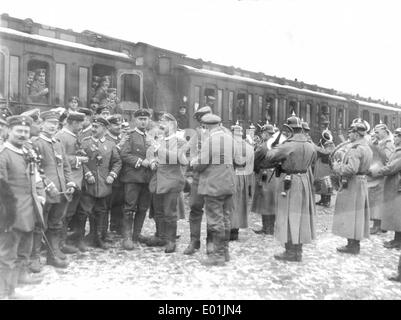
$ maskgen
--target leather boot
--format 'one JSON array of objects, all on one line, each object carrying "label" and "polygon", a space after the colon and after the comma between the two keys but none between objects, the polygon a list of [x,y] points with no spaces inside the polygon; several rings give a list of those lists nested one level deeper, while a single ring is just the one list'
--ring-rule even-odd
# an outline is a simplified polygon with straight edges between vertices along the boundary
[{"label": "leather boot", "polygon": [[48,230],[46,233],[46,235],[50,243],[50,240],[48,234],[52,234],[51,238],[56,239],[58,240],[57,244],[55,243],[51,244],[52,246],[53,253],[60,259],[62,260],[66,260],[67,258],[67,256],[62,252],[60,248],[61,230],[51,230],[53,231]]},{"label": "leather boot", "polygon": [[47,235],[48,240],[49,244],[48,243],[47,257],[47,261],[46,263],[53,266],[57,268],[64,268],[68,267],[68,262],[65,260],[60,259],[58,255],[56,253],[58,249],[59,251],[59,246],[60,238],[58,234],[58,231],[52,230],[53,231],[48,230]]},{"label": "leather boot", "polygon": [[68,219],[64,219],[62,228],[61,233],[60,250],[65,254],[73,254],[78,252],[79,251],[78,248],[75,247],[66,243],[67,239],[67,233],[68,223]]},{"label": "leather boot", "polygon": [[173,222],[165,222],[166,232],[166,237],[167,243],[165,247],[165,253],[172,253],[176,251],[176,244],[177,226],[177,222],[175,221]]},{"label": "leather boot", "polygon": [[230,239],[228,240],[233,241],[237,241],[238,239],[239,233],[239,229],[231,229]]},{"label": "leather boot", "polygon": [[201,262],[203,265],[208,266],[224,266],[225,264],[225,253],[224,248],[225,244],[225,233],[222,234],[218,233],[213,233],[213,239],[214,249],[213,253],[209,254],[206,259]]},{"label": "leather boot", "polygon": [[147,246],[154,247],[158,247],[165,246],[166,244],[166,242],[163,238],[162,240],[162,235],[164,231],[161,229],[163,228],[162,224],[162,220],[159,218],[154,218],[155,222],[156,230],[155,235],[153,236],[146,242]]},{"label": "leather boot", "polygon": [[200,249],[200,240],[194,240],[192,238],[188,246],[184,251],[183,253],[186,255],[191,255],[195,253],[196,251],[196,250]]},{"label": "leather boot", "polygon": [[207,230],[206,247],[206,253],[208,254],[212,254],[214,251],[213,232],[211,230]]},{"label": "leather boot", "polygon": [[18,284],[21,285],[32,285],[41,283],[43,281],[43,277],[41,276],[34,276],[32,273],[28,272],[28,268],[26,267],[20,267],[19,269],[18,280]]},{"label": "leather boot", "polygon": [[108,244],[107,243],[103,241],[104,231],[104,227],[105,223],[104,220],[106,219],[106,215],[103,213],[101,214],[97,214],[95,217],[96,234],[95,239],[96,246],[101,249],[106,250],[110,248]]},{"label": "leather boot", "polygon": [[186,255],[190,255],[194,254],[196,250],[200,249],[201,244],[200,239],[200,225],[201,227],[200,221],[195,220],[195,221],[190,219],[189,223],[190,229],[190,242],[188,246],[184,251],[185,256]]},{"label": "leather boot", "polygon": [[95,247],[96,247],[95,239],[96,235],[96,228],[95,219],[93,215],[94,214],[90,214],[88,218],[89,220],[89,231],[88,235],[85,236],[85,242],[86,242],[88,246]]},{"label": "leather boot", "polygon": [[131,233],[132,227],[132,216],[133,212],[128,213],[124,213],[122,221],[123,231],[123,237],[122,248],[125,250],[133,250],[135,246],[134,245],[132,241]]},{"label": "leather boot", "polygon": [[374,235],[375,234],[379,233],[381,230],[381,220],[374,219],[373,222],[373,226],[370,230],[370,234]]},{"label": "leather boot", "polygon": [[281,254],[274,255],[274,258],[278,260],[296,262],[300,261],[297,255],[297,247],[290,242],[289,242],[285,244],[285,246],[286,250]]},{"label": "leather boot", "polygon": [[109,234],[108,235],[109,223],[109,218],[110,214],[108,211],[103,219],[103,222],[101,228],[102,230],[101,235],[101,239],[103,242],[107,242],[111,243],[112,241]]},{"label": "leather boot", "polygon": [[85,229],[87,217],[86,216],[82,214],[77,214],[75,225],[77,237],[77,248],[78,248],[80,252],[85,252],[88,250],[87,245],[84,239],[85,239]]},{"label": "leather boot", "polygon": [[384,247],[389,249],[396,248],[398,249],[401,248],[401,232],[397,232],[397,230],[394,235],[394,239],[390,241],[384,243]]},{"label": "leather boot", "polygon": [[355,254],[359,254],[360,250],[360,245],[358,240],[351,239],[347,239],[348,242],[346,246],[341,247],[337,248],[337,251],[343,253]]},{"label": "leather boot", "polygon": [[32,251],[30,259],[29,268],[32,273],[40,273],[42,270],[42,266],[40,260],[40,255],[42,243],[42,234],[43,233],[34,231],[33,236],[33,244]]},{"label": "leather boot", "polygon": [[267,235],[274,235],[275,218],[275,215],[268,215],[270,216],[266,216],[268,217],[267,224]]},{"label": "leather boot", "polygon": [[230,237],[231,231],[230,229],[226,229],[225,231],[224,246],[224,254],[225,260],[226,262],[230,261],[229,246]]},{"label": "leather boot", "polygon": [[262,220],[262,228],[259,230],[252,230],[257,234],[267,234],[268,229],[268,225],[269,217],[271,217],[267,215],[263,215],[261,216]]}]

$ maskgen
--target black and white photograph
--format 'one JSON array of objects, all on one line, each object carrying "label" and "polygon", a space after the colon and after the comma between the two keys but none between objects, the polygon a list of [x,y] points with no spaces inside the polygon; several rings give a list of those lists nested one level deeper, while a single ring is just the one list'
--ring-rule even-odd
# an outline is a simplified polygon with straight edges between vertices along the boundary
[{"label": "black and white photograph", "polygon": [[395,0],[129,0],[99,1],[2,0],[0,17],[0,302],[8,300],[146,300],[155,303],[141,311],[153,318],[174,317],[181,318],[243,316],[250,311],[245,301],[302,300],[401,300],[401,18],[401,4]]}]

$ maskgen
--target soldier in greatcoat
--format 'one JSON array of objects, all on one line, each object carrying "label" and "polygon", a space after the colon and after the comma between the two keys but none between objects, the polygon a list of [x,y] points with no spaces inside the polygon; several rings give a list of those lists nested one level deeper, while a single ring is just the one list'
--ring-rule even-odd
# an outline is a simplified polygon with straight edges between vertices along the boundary
[{"label": "soldier in greatcoat", "polygon": [[38,158],[31,146],[26,144],[30,136],[30,128],[32,121],[31,117],[19,116],[12,116],[7,119],[9,127],[8,140],[1,146],[0,155],[0,247],[0,299],[14,296],[14,290],[18,283],[33,284],[41,281],[37,278],[31,277],[27,270],[33,242],[33,231],[36,223],[40,224],[43,229],[43,207],[45,200],[45,194],[42,181],[38,171]]},{"label": "soldier in greatcoat", "polygon": [[256,177],[255,180],[255,192],[252,205],[252,212],[254,212],[261,215],[262,221],[262,228],[259,230],[254,230],[255,233],[260,234],[266,234],[273,235],[274,231],[275,216],[276,212],[275,203],[277,183],[277,179],[273,168],[267,168],[262,166],[265,155],[270,148],[267,142],[270,140],[275,132],[273,126],[269,124],[265,124],[260,128],[261,140],[260,144],[256,148],[254,158],[254,169]]},{"label": "soldier in greatcoat", "polygon": [[149,188],[150,174],[149,161],[146,157],[146,151],[150,145],[147,141],[147,137],[146,130],[149,124],[151,113],[146,109],[139,109],[134,114],[136,122],[136,127],[129,135],[126,141],[121,148],[122,169],[121,174],[121,181],[124,185],[124,195],[125,199],[122,222],[124,239],[122,245],[123,249],[128,250],[134,250],[138,245],[139,239],[148,208],[149,209],[151,200]]},{"label": "soldier in greatcoat", "polygon": [[95,242],[96,246],[105,250],[109,248],[108,244],[103,241],[102,233],[104,229],[104,220],[107,216],[109,205],[109,198],[112,192],[112,185],[121,170],[121,159],[115,144],[105,138],[105,136],[109,122],[105,119],[99,116],[93,119],[92,128],[92,136],[82,140],[82,147],[88,157],[88,162],[83,164],[84,174],[84,190],[81,196],[78,211],[78,224],[80,231],[80,240],[84,240],[86,217],[93,215],[94,219]]},{"label": "soldier in greatcoat", "polygon": [[[66,260],[66,256],[60,249],[60,244],[62,236],[63,222],[67,209],[68,204],[77,186],[72,178],[71,168],[66,156],[65,150],[61,142],[55,138],[59,123],[59,113],[52,111],[41,112],[41,118],[43,122],[41,126],[42,130],[38,137],[32,139],[33,146],[37,149],[41,157],[41,166],[45,178],[46,202],[44,208],[44,217],[46,225],[46,234],[48,241],[47,264],[51,265],[58,268],[65,268],[69,265]],[[40,251],[42,239],[42,235],[39,230],[35,230],[31,269],[32,271],[40,269]]]},{"label": "soldier in greatcoat", "polygon": [[394,239],[388,242],[384,242],[384,246],[387,248],[401,248],[401,187],[400,183],[401,181],[400,177],[401,167],[401,128],[399,128],[394,131],[394,139],[395,149],[389,159],[388,163],[384,166],[375,170],[371,170],[373,177],[384,177],[384,204],[382,207],[381,224],[382,229],[391,231],[395,231]]},{"label": "soldier in greatcoat", "polygon": [[177,122],[171,114],[166,113],[162,115],[159,121],[159,125],[164,134],[163,138],[156,144],[153,144],[147,151],[147,157],[150,163],[150,168],[153,172],[149,185],[149,189],[152,194],[152,202],[154,213],[154,219],[159,231],[158,236],[165,245],[165,253],[170,253],[175,252],[176,248],[178,209],[177,205],[180,192],[184,190],[185,182],[184,171],[183,167],[188,164],[183,148],[186,142],[185,140],[177,135]]},{"label": "soldier in greatcoat", "polygon": [[191,161],[194,171],[200,172],[199,177],[198,193],[204,197],[205,209],[208,222],[207,225],[212,237],[214,246],[214,250],[203,263],[206,265],[224,265],[229,259],[230,217],[233,209],[233,195],[235,191],[235,178],[234,163],[241,165],[245,165],[245,160],[235,147],[232,135],[228,133],[224,128],[220,126],[221,118],[213,114],[207,114],[202,117],[201,121],[207,126],[208,132],[208,138],[203,142],[199,156]]},{"label": "soldier in greatcoat", "polygon": [[[388,128],[385,124],[381,123],[374,127],[374,136],[370,145],[373,153],[372,165],[374,170],[375,167],[382,167],[386,165],[395,148],[394,143],[390,136],[390,132]],[[368,185],[370,213],[371,220],[373,220],[373,226],[370,231],[370,234],[376,234],[380,232],[382,228],[381,227],[382,214],[384,213],[383,207],[384,187],[384,177],[376,177],[373,179],[368,178]]]},{"label": "soldier in greatcoat", "polygon": [[296,261],[302,261],[302,245],[309,243],[315,238],[315,208],[311,180],[309,172],[310,168],[316,157],[316,152],[313,145],[309,140],[302,132],[302,127],[301,120],[294,115],[287,119],[287,123],[284,126],[293,134],[285,141],[266,153],[263,166],[270,167],[276,166],[275,170],[281,172],[277,185],[277,205],[275,231],[275,236],[277,240],[284,244],[286,249],[284,253],[273,257],[279,260]]},{"label": "soldier in greatcoat", "polygon": [[71,167],[72,179],[76,185],[76,189],[69,204],[68,203],[66,214],[63,223],[63,228],[61,250],[65,253],[76,253],[79,248],[79,251],[86,252],[86,247],[83,242],[78,243],[78,249],[76,247],[66,244],[68,227],[76,213],[82,191],[83,173],[83,167],[82,165],[88,161],[88,157],[83,150],[81,145],[81,141],[79,138],[79,134],[81,131],[85,117],[85,113],[70,112],[69,113],[66,119],[66,125],[56,134],[56,138],[61,142],[65,150],[67,159]]},{"label": "soldier in greatcoat", "polygon": [[368,128],[364,122],[359,120],[352,123],[349,130],[349,139],[351,143],[343,157],[341,162],[337,161],[333,162],[333,172],[340,177],[341,184],[339,189],[337,195],[333,220],[333,234],[347,238],[348,241],[346,246],[336,249],[340,252],[345,253],[358,254],[360,251],[360,240],[369,237],[369,228],[370,212],[368,198],[368,187],[366,174],[368,173],[372,157],[372,152],[365,137]]}]

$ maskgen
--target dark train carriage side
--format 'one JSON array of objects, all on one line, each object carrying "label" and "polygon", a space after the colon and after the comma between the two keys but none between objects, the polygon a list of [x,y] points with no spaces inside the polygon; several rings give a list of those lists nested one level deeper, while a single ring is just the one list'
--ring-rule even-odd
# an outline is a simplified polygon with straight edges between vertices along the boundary
[{"label": "dark train carriage side", "polygon": [[79,43],[46,37],[34,34],[30,34],[3,27],[0,30],[0,65],[2,78],[0,85],[1,100],[9,106],[13,113],[20,113],[27,109],[37,107],[43,110],[48,108],[66,105],[69,97],[74,96],[79,96],[81,106],[89,106],[91,98],[100,92],[115,87],[123,108],[129,114],[131,110],[142,106],[143,80],[143,74],[141,69],[135,66],[133,59],[125,53],[93,47]]}]

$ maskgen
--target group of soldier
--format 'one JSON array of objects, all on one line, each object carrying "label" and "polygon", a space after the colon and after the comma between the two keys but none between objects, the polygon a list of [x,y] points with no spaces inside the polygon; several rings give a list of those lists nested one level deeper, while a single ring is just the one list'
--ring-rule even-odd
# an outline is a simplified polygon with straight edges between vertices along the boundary
[{"label": "group of soldier", "polygon": [[[348,140],[335,147],[329,129],[324,130],[319,144],[314,144],[309,134],[309,126],[293,113],[280,130],[268,123],[260,125],[258,131],[252,128],[245,133],[238,123],[229,130],[222,125],[222,119],[207,106],[196,110],[194,117],[198,124],[196,129],[179,130],[175,117],[168,113],[162,113],[156,123],[148,109],[139,109],[134,113],[135,127],[129,128],[120,114],[111,114],[107,107],[99,107],[94,116],[91,109],[79,108],[77,98],[71,99],[67,110],[54,109],[36,114],[32,112],[9,117],[0,123],[5,128],[0,153],[1,214],[0,219],[0,297],[14,297],[16,285],[40,283],[42,246],[46,251],[46,264],[59,268],[68,267],[67,255],[88,250],[88,245],[108,250],[110,241],[109,230],[122,235],[121,247],[125,250],[134,250],[140,245],[163,247],[166,254],[176,252],[177,220],[182,214],[183,191],[189,192],[189,207],[190,242],[183,254],[192,255],[201,247],[201,222],[204,211],[207,219],[206,259],[200,262],[206,265],[220,266],[230,261],[229,241],[238,239],[239,229],[248,227],[248,215],[251,210],[262,215],[262,227],[256,234],[272,234],[285,248],[284,253],[275,255],[277,260],[302,261],[302,246],[315,239],[316,205],[329,206],[333,189],[337,189],[333,227],[333,233],[347,239],[347,245],[336,250],[343,253],[359,254],[361,240],[368,237],[370,218],[374,219],[373,233],[389,230],[395,231],[395,239],[384,245],[389,248],[401,248],[401,219],[396,207],[401,200],[399,172],[401,168],[401,128],[394,131],[392,140],[386,124],[375,126],[373,137],[369,133],[369,124],[359,118],[353,121],[348,132]],[[140,234],[148,211],[155,222],[155,235],[148,237]],[[321,194],[321,200],[315,204],[315,193]],[[91,230],[86,236],[87,220]],[[400,281],[400,273],[394,280]]]}]

